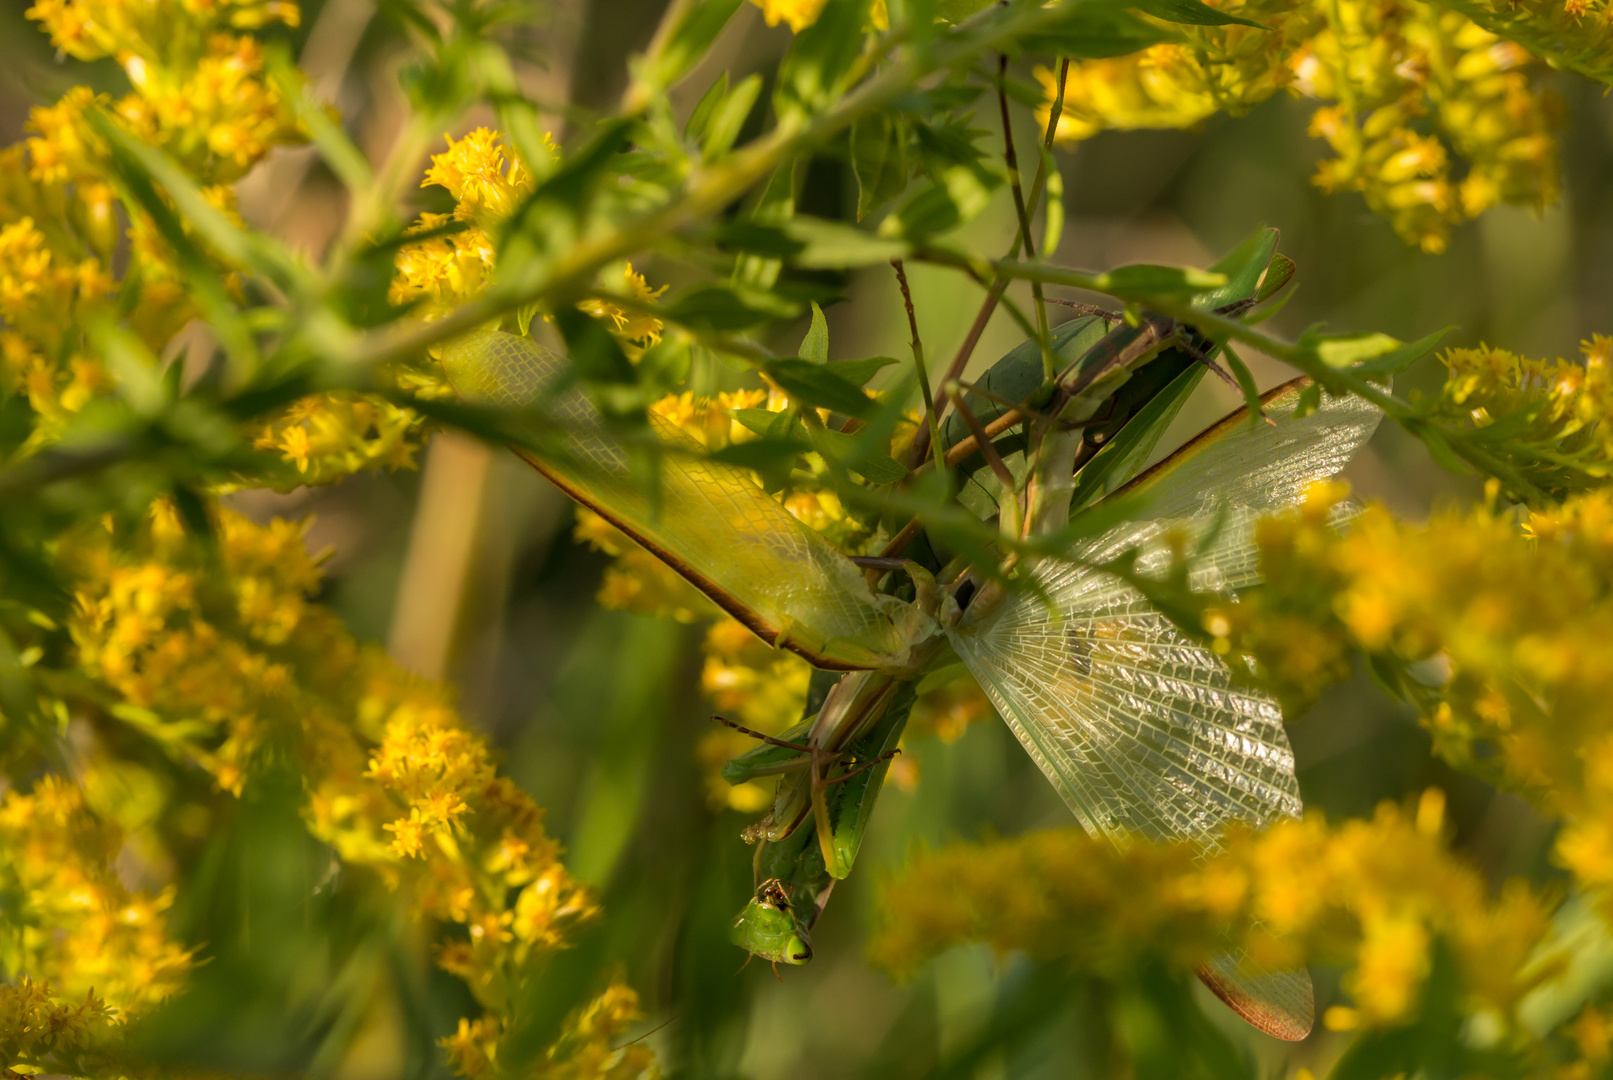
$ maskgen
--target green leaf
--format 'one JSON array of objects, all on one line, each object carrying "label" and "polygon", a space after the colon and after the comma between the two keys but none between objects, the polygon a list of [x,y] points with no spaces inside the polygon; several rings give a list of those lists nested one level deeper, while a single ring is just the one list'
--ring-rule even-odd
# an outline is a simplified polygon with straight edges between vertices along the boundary
[{"label": "green leaf", "polygon": [[290,105],[299,121],[307,131],[322,159],[350,192],[357,193],[370,190],[374,183],[373,171],[363,153],[332,118],[332,114],[314,100],[308,92],[306,78],[296,66],[283,46],[277,45],[269,51],[268,68],[270,77],[282,99]]},{"label": "green leaf", "polygon": [[684,133],[685,141],[697,145],[701,144],[712,113],[727,94],[729,82],[728,74],[725,70],[716,79],[697,103],[685,126]]},{"label": "green leaf", "polygon": [[766,373],[788,394],[805,404],[828,409],[848,416],[863,417],[871,411],[875,404],[858,386],[829,370],[826,366],[799,359],[789,360],[775,360],[765,365]]},{"label": "green leaf", "polygon": [[828,330],[826,320],[818,304],[814,301],[811,305],[812,316],[810,326],[798,350],[798,358],[820,365],[826,363],[828,358]]},{"label": "green leaf", "polygon": [[702,157],[707,162],[711,162],[728,153],[737,139],[754,106],[762,86],[760,75],[752,74],[737,85],[714,109],[701,141]]},{"label": "green leaf", "polygon": [[1214,264],[1210,270],[1227,276],[1226,284],[1195,297],[1193,306],[1207,310],[1214,310],[1254,298],[1261,280],[1273,258],[1279,239],[1279,231],[1273,228],[1262,228],[1256,230]]},{"label": "green leaf", "polygon": [[799,454],[811,448],[799,441],[764,439],[731,444],[709,455],[711,460],[766,473],[770,472],[782,466],[788,470]]},{"label": "green leaf", "polygon": [[775,224],[752,222],[731,222],[718,227],[710,232],[721,250],[745,252],[790,263],[804,269],[849,269],[886,263],[909,254],[911,247],[901,240],[872,235],[847,224],[810,217],[793,217]]},{"label": "green leaf", "polygon": [[1293,419],[1301,419],[1314,413],[1320,407],[1322,389],[1320,385],[1313,382],[1302,390],[1293,414]]},{"label": "green leaf", "polygon": [[1133,0],[1132,4],[1136,9],[1163,20],[1181,24],[1211,26],[1232,25],[1242,25],[1264,30],[1271,30],[1262,24],[1218,10],[1198,0]]},{"label": "green leaf", "polygon": [[886,111],[880,111],[857,122],[850,132],[851,164],[858,186],[857,220],[861,220],[876,207],[899,195],[905,189],[911,169],[907,149],[907,129],[900,117]]},{"label": "green leaf", "polygon": [[1094,283],[1094,289],[1127,299],[1139,299],[1151,296],[1192,294],[1218,288],[1226,284],[1229,278],[1223,273],[1187,268],[1139,264],[1115,269],[1099,276]]},{"label": "green leaf", "polygon": [[1127,55],[1159,43],[1176,39],[1178,35],[1117,8],[1094,4],[1066,4],[1071,17],[1068,22],[1040,33],[1022,38],[1021,45],[1027,51],[1087,59],[1097,59]]},{"label": "green leaf", "polygon": [[[1455,327],[1446,327],[1415,341],[1358,360],[1348,367],[1353,373],[1374,375],[1399,373],[1405,370],[1413,363],[1434,349]],[[1324,359],[1331,359],[1323,352]]]},{"label": "green leaf", "polygon": [[875,357],[861,360],[828,361],[827,369],[855,386],[864,386],[876,374],[885,367],[899,363],[896,359],[888,357]]},{"label": "green leaf", "polygon": [[639,78],[653,88],[662,89],[670,87],[691,70],[706,54],[712,43],[744,0],[697,0],[683,10],[683,17],[669,36],[666,47],[649,57],[638,72]]},{"label": "green leaf", "polygon": [[[795,161],[782,163],[773,173],[748,216],[748,222],[753,225],[776,226],[786,221],[793,215],[795,206]],[[741,255],[736,259],[733,280],[736,285],[751,286],[766,289],[774,285],[782,268],[779,255]]]},{"label": "green leaf", "polygon": [[1258,386],[1250,369],[1229,343],[1223,344],[1221,350],[1245,399],[1245,407],[1249,411],[1251,427],[1262,422],[1261,415],[1260,394]]},{"label": "green leaf", "polygon": [[825,429],[815,432],[814,441],[820,451],[836,462],[876,484],[894,483],[906,478],[909,470],[885,454],[867,450],[855,435]]},{"label": "green leaf", "polygon": [[799,314],[800,307],[770,290],[739,285],[712,285],[695,289],[679,297],[665,308],[665,319],[675,323],[718,331],[739,330]]},{"label": "green leaf", "polygon": [[553,318],[567,344],[567,351],[580,377],[593,382],[621,384],[631,384],[637,382],[634,369],[615,338],[601,321],[567,305],[556,311]]},{"label": "green leaf", "polygon": [[261,274],[286,289],[295,289],[306,283],[306,276],[288,252],[262,234],[250,233],[239,227],[221,210],[212,204],[190,175],[159,149],[135,137],[99,108],[86,111],[85,118],[96,133],[108,142],[122,160],[124,179],[128,177],[128,165],[134,165],[150,180],[162,187],[185,222],[226,260]]},{"label": "green leaf", "polygon": [[967,223],[986,208],[1001,179],[985,170],[958,165],[947,168],[927,186],[922,187],[882,222],[878,231],[881,237],[898,238],[919,242]]},{"label": "green leaf", "polygon": [[1396,352],[1402,344],[1399,340],[1380,332],[1366,332],[1354,334],[1323,337],[1316,339],[1313,347],[1316,355],[1331,367],[1345,369]]},{"label": "green leaf", "polygon": [[812,115],[828,109],[844,92],[851,70],[861,51],[865,26],[869,21],[870,0],[828,0],[813,23],[795,36],[792,47],[779,68],[775,107],[782,123],[801,114]]},{"label": "green leaf", "polygon": [[788,439],[790,430],[794,425],[794,416],[788,411],[776,413],[766,409],[754,408],[734,409],[731,414],[736,421],[755,434],[776,439]]}]

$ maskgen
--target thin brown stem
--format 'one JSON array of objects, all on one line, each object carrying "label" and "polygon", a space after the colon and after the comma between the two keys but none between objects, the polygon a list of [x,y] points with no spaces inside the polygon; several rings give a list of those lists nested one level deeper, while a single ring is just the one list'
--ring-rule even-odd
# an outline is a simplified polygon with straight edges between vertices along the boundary
[{"label": "thin brown stem", "polygon": [[[1029,215],[1021,183],[1021,177],[1013,135],[1005,83],[1008,59],[1005,53],[999,56],[997,87],[1000,117],[1003,131],[1004,158],[1008,173],[1011,191],[1019,224],[1021,245],[1026,257],[1032,259],[1036,257]],[[1041,348],[1045,379],[1050,381],[1054,376],[1054,364],[1046,306],[1040,282],[1031,282],[1036,308],[1036,332]]]},{"label": "thin brown stem", "polygon": [[[939,447],[944,446],[923,352],[923,348],[916,320],[916,312],[904,265],[901,259],[891,259],[903,299],[910,328],[911,344],[915,367],[925,406],[928,431],[932,445]],[[915,443],[918,437],[915,433]]]},{"label": "thin brown stem", "polygon": [[1016,481],[987,434],[964,400],[958,383],[954,382],[944,388],[954,406],[970,431],[993,473],[1006,489],[1011,490],[1016,486]]}]

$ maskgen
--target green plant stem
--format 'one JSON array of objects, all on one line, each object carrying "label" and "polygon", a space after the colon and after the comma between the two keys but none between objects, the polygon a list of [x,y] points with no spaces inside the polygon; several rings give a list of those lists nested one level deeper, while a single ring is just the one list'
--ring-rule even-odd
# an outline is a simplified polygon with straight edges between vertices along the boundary
[{"label": "green plant stem", "polygon": [[925,405],[928,430],[932,445],[944,451],[944,441],[940,431],[936,404],[932,392],[925,361],[922,343],[916,321],[916,310],[902,260],[894,258],[891,262],[896,274],[910,328],[912,350],[916,373]]}]

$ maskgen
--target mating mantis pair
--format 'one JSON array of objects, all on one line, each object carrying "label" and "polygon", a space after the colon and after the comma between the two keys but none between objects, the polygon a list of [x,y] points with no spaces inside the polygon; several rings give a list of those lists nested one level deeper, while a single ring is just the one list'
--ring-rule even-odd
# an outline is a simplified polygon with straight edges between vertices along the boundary
[{"label": "mating mantis pair", "polygon": [[[570,379],[568,361],[527,338],[488,329],[447,348],[444,361],[457,392],[470,403],[545,409],[567,436],[550,452],[517,451],[561,489],[611,522],[773,646],[792,650],[820,669],[801,725],[730,762],[724,773],[735,783],[774,773],[780,777],[774,805],[745,835],[756,844],[756,893],[734,924],[735,941],[768,961],[803,964],[811,955],[809,931],[836,882],[851,871],[883,777],[920,683],[962,663],[1088,831],[1113,839],[1189,840],[1208,853],[1231,821],[1263,826],[1299,814],[1301,805],[1280,709],[1268,696],[1236,683],[1223,660],[1185,635],[1137,589],[1137,581],[1167,571],[1184,535],[1191,543],[1190,586],[1229,595],[1258,581],[1251,535],[1254,517],[1297,501],[1309,484],[1337,473],[1373,432],[1381,413],[1359,398],[1316,398],[1299,379],[1263,396],[1258,417],[1236,412],[1145,472],[1139,470],[1212,359],[1181,326],[1147,315],[1111,328],[1096,316],[1065,323],[1046,342],[1028,341],[993,367],[939,430],[947,463],[960,468],[956,501],[983,521],[996,520],[998,541],[990,558],[950,556],[942,540],[902,529],[925,542],[872,563],[885,574],[873,588],[860,566],[797,520],[746,469],[708,458],[692,440],[667,427],[655,490],[634,476],[629,453]],[[1285,1039],[1304,1038],[1315,1011],[1307,973],[1246,971],[1235,954],[1223,954],[1198,972],[1210,988],[1250,1024]],[[1206,308],[1238,315],[1286,285],[1294,265],[1275,252],[1276,233],[1263,229],[1215,266],[1227,281],[1194,301]],[[1078,527],[1108,517],[1108,528]]]}]

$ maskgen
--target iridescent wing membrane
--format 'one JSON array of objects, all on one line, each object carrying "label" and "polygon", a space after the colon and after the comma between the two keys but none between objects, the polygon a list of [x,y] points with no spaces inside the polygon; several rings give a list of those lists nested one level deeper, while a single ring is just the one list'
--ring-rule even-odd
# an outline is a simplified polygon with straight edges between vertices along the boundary
[{"label": "iridescent wing membrane", "polygon": [[818,667],[833,669],[877,668],[898,660],[904,647],[900,630],[853,564],[824,539],[800,523],[758,485],[747,470],[701,458],[702,448],[671,424],[657,423],[657,433],[672,450],[661,459],[659,507],[653,507],[644,484],[630,474],[625,449],[606,432],[592,403],[577,389],[556,389],[567,362],[531,339],[485,330],[445,349],[445,366],[456,391],[467,402],[508,407],[546,406],[548,415],[570,434],[565,454],[545,457],[526,451],[517,452],[575,500],[594,510],[676,571],[765,640],[798,653]]},{"label": "iridescent wing membrane", "polygon": [[[951,635],[953,646],[1025,747],[1087,829],[1122,844],[1133,835],[1161,841],[1187,839],[1212,852],[1225,824],[1242,820],[1260,827],[1301,813],[1293,760],[1277,703],[1258,692],[1235,685],[1220,658],[1186,638],[1135,589],[1109,574],[1070,562],[1047,559],[1032,572],[1039,589],[1020,589],[973,621],[966,615]],[[1257,515],[1295,502],[1309,483],[1336,474],[1370,436],[1382,414],[1356,397],[1328,399],[1310,416],[1294,418],[1303,379],[1266,394],[1263,406],[1276,425],[1250,426],[1246,411],[1236,412],[1123,489],[1120,494],[1148,496],[1145,515],[1115,528],[1071,554],[1084,562],[1101,562],[1140,546],[1139,569],[1162,566],[1168,557],[1161,535],[1173,526],[1202,534],[1214,522],[1220,529],[1191,576],[1196,587],[1225,590],[1252,584],[1258,577],[1250,531]],[[1313,1010],[1309,980],[1303,972],[1254,975],[1239,970],[1237,957],[1223,956],[1202,973],[1209,986],[1250,1022],[1280,1037],[1301,1038],[1310,1030]]]}]

